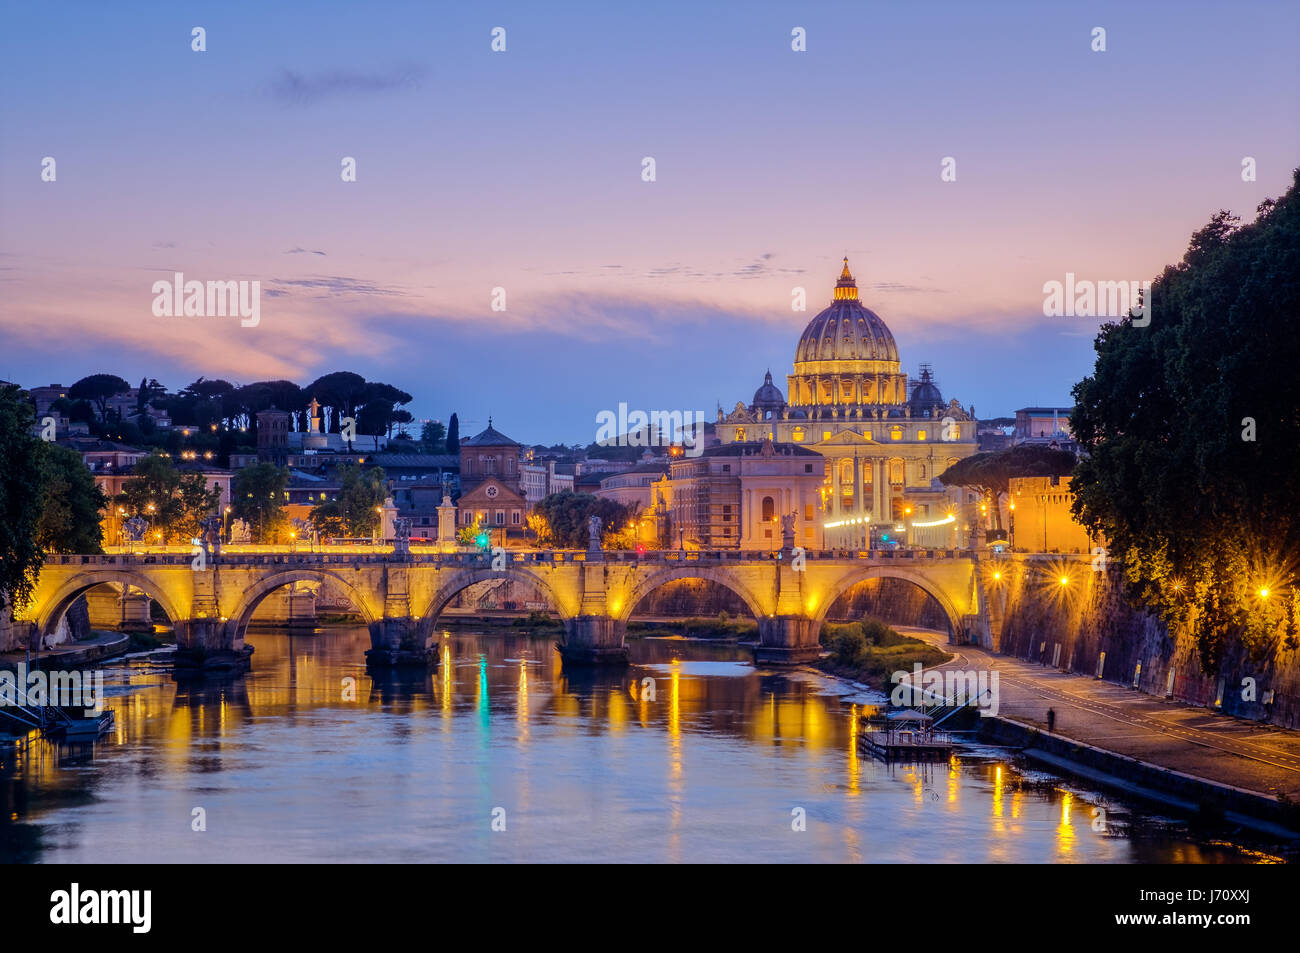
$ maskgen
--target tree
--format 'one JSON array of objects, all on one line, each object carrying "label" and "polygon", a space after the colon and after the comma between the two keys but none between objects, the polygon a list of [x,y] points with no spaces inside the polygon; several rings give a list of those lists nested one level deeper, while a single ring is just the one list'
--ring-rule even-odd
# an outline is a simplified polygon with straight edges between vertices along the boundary
[{"label": "tree", "polygon": [[[378,403],[386,408],[384,416],[385,435],[391,438],[393,425],[396,421],[397,405],[408,403],[412,400],[412,395],[392,385],[381,382],[372,382],[367,384],[364,399],[365,404]],[[408,421],[411,415],[407,414]]]},{"label": "tree", "polygon": [[1009,481],[1014,478],[1041,476],[1066,476],[1073,470],[1077,460],[1072,453],[1051,447],[1032,444],[1023,444],[1003,450],[978,453],[958,461],[938,476],[944,486],[963,486],[977,489],[993,508],[994,529],[1001,530],[1000,501],[1002,495],[1009,493]]},{"label": "tree", "polygon": [[244,521],[249,526],[253,543],[278,542],[288,529],[288,517],[283,505],[290,477],[289,469],[270,463],[260,463],[240,469],[232,479],[231,496],[231,517]]},{"label": "tree", "polygon": [[1091,531],[1107,537],[1111,555],[1122,560],[1128,596],[1158,613],[1170,626],[1188,625],[1208,670],[1218,668],[1225,645],[1237,639],[1251,651],[1262,650],[1280,633],[1294,646],[1300,609],[1294,584],[1300,556],[1300,378],[1300,338],[1294,327],[1300,304],[1300,173],[1298,169],[1291,188],[1282,198],[1260,204],[1255,222],[1244,226],[1224,210],[1193,235],[1183,260],[1154,279],[1142,318],[1128,317],[1103,325],[1094,343],[1097,358],[1093,373],[1075,386],[1071,430],[1087,451],[1074,477],[1075,514]]},{"label": "tree", "polygon": [[457,413],[452,413],[447,428],[446,449],[446,453],[459,456],[460,448],[459,425]]},{"label": "tree", "polygon": [[341,418],[345,416],[355,416],[357,405],[364,400],[367,385],[363,376],[350,372],[340,371],[324,375],[311,383],[304,390],[309,399],[313,397],[326,408],[326,431],[333,433],[341,432]]},{"label": "tree", "polygon": [[425,422],[422,427],[420,440],[423,446],[424,452],[432,454],[440,454],[446,452],[447,446],[447,429],[440,421],[434,420]]},{"label": "tree", "polygon": [[40,441],[33,435],[34,419],[33,409],[26,393],[14,385],[0,385],[0,492],[0,608],[23,609],[29,602],[39,574],[44,555],[37,540],[42,488]]},{"label": "tree", "polygon": [[589,519],[594,515],[602,518],[602,538],[613,542],[636,515],[636,507],[617,503],[611,500],[567,490],[546,496],[534,507],[533,514],[542,518],[550,529],[550,542],[557,547],[585,549],[589,541]]},{"label": "tree", "polygon": [[413,415],[408,411],[402,408],[397,408],[391,413],[389,434],[392,438],[391,426],[396,425],[398,429],[398,437],[404,439],[410,439],[406,429],[407,426],[414,421]]},{"label": "tree", "polygon": [[177,515],[170,531],[183,540],[189,540],[201,536],[203,520],[214,514],[220,503],[221,495],[220,489],[216,487],[209,487],[203,474],[195,472],[183,474],[176,491]]},{"label": "tree", "polygon": [[44,553],[97,554],[102,552],[102,534],[101,513],[108,501],[78,452],[55,444],[42,444],[40,464],[41,482],[40,514],[36,529],[36,543]]},{"label": "tree", "polygon": [[390,402],[380,399],[373,399],[364,404],[357,415],[357,430],[360,434],[373,436],[373,449],[379,450],[378,436],[384,435],[394,407]]},{"label": "tree", "polygon": [[74,383],[68,390],[68,397],[75,401],[83,399],[90,401],[97,408],[99,419],[104,422],[107,418],[107,404],[112,397],[130,390],[130,386],[127,381],[115,375],[107,374],[95,374],[83,378]]},{"label": "tree", "polygon": [[164,541],[172,535],[173,528],[181,516],[182,508],[176,494],[182,477],[167,456],[156,452],[136,462],[132,477],[123,482],[122,490],[113,500],[114,505],[125,512],[124,517],[139,516],[149,522],[150,542]]},{"label": "tree", "polygon": [[385,473],[378,467],[366,469],[350,464],[343,464],[338,470],[340,489],[337,497],[313,508],[308,517],[320,536],[356,538],[375,535],[381,518],[380,509],[387,495]]}]

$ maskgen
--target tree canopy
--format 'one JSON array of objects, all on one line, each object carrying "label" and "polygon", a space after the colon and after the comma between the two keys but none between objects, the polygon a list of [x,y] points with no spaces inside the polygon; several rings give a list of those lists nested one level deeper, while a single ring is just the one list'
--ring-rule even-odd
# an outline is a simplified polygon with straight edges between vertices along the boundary
[{"label": "tree canopy", "polygon": [[983,452],[961,459],[938,476],[945,486],[962,486],[978,489],[992,504],[995,528],[1001,529],[1000,509],[998,505],[1001,496],[1009,492],[1009,481],[1014,478],[1045,476],[1066,476],[1074,469],[1076,462],[1074,454],[1056,448],[1034,444],[1023,444],[1003,450]]},{"label": "tree canopy", "polygon": [[73,384],[67,391],[68,397],[73,400],[87,400],[95,406],[101,421],[106,420],[108,400],[115,396],[130,391],[130,385],[126,380],[115,375],[101,373],[84,377]]},{"label": "tree canopy", "polygon": [[33,434],[34,419],[33,408],[25,393],[14,385],[1,385],[0,390],[0,460],[5,461],[0,468],[0,607],[23,609],[31,597],[44,556],[37,539],[42,488],[40,441]]},{"label": "tree canopy", "polygon": [[1300,554],[1300,378],[1300,337],[1295,326],[1300,310],[1300,170],[1285,196],[1260,204],[1255,222],[1245,225],[1223,210],[1192,236],[1185,257],[1152,281],[1148,315],[1136,324],[1131,316],[1103,326],[1095,341],[1095,371],[1075,386],[1071,430],[1088,452],[1073,481],[1076,517],[1109,540],[1111,553],[1122,559],[1130,596],[1160,613],[1171,624],[1190,624],[1206,665],[1216,667],[1227,640],[1237,637],[1254,649],[1280,631],[1295,645],[1299,613],[1294,585]]},{"label": "tree canopy", "polygon": [[543,498],[534,508],[533,515],[545,520],[544,525],[529,519],[529,525],[540,538],[559,548],[585,549],[589,541],[588,519],[594,515],[602,518],[602,538],[617,536],[637,514],[636,506],[620,504],[615,501],[569,490],[565,490]]}]

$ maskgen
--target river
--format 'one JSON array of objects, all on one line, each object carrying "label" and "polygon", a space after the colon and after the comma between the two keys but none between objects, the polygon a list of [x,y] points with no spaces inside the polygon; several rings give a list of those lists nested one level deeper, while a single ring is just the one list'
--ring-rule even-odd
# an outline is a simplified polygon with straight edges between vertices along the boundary
[{"label": "river", "polygon": [[1005,751],[975,748],[936,766],[885,765],[854,750],[854,714],[862,704],[883,701],[811,671],[755,670],[746,647],[671,639],[633,641],[627,670],[563,672],[549,639],[491,631],[442,633],[439,669],[418,677],[371,679],[364,668],[365,628],[337,628],[306,635],[250,630],[254,668],[242,677],[178,685],[157,657],[131,659],[105,668],[116,728],[90,751],[41,744],[4,754],[0,860],[48,862],[697,862],[1250,862],[1270,858],[1224,841],[1202,842],[1176,821],[1147,815],[1085,788],[1015,767]]}]

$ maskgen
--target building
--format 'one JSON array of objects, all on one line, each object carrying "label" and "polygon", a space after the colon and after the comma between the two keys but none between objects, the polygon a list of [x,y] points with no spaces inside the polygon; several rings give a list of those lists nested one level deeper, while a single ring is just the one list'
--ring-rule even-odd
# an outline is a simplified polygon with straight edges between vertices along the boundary
[{"label": "building", "polygon": [[599,489],[594,493],[598,497],[613,500],[621,504],[635,506],[638,512],[643,512],[651,507],[654,500],[654,485],[668,475],[670,468],[667,463],[645,463],[624,471],[609,474],[601,477]]},{"label": "building", "polygon": [[457,503],[460,527],[478,526],[495,531],[501,531],[502,535],[522,537],[526,524],[527,503],[523,496],[496,476],[488,476],[470,491],[462,494]]},{"label": "building", "polygon": [[521,487],[525,498],[530,508],[534,506],[548,495],[574,489],[573,464],[560,464],[553,460],[521,463]]},{"label": "building", "polygon": [[289,445],[288,440],[291,413],[272,407],[256,413],[257,427],[257,455],[259,462],[270,463],[282,466],[287,465]]},{"label": "building", "polygon": [[1024,443],[1048,445],[1078,453],[1079,447],[1069,428],[1068,418],[1074,408],[1050,407],[1026,407],[1015,411],[1015,423],[1012,438],[1012,445]]},{"label": "building", "polygon": [[977,451],[977,423],[973,408],[965,409],[954,399],[945,401],[930,366],[922,363],[918,380],[908,384],[891,331],[879,316],[860,303],[856,283],[846,258],[830,304],[809,322],[797,343],[792,375],[787,376],[788,401],[773,382],[770,370],[749,406],[739,403],[729,415],[719,411],[715,430],[722,445],[766,439],[812,449],[826,460],[824,487],[826,544],[835,547],[865,546],[887,534],[894,540],[913,523],[929,523],[946,518],[949,497],[936,478],[949,466]]},{"label": "building", "polygon": [[1086,528],[1075,520],[1072,511],[1074,496],[1070,488],[1069,478],[1053,477],[1012,478],[1009,482],[1009,499],[1003,509],[1004,525],[1011,525],[1010,544],[1017,549],[1031,552],[1090,553],[1098,546],[1104,546],[1104,540],[1091,537]]},{"label": "building", "polygon": [[460,483],[462,493],[469,494],[490,479],[494,480],[513,495],[523,499],[522,470],[523,449],[520,444],[494,429],[490,416],[488,427],[477,435],[462,439],[460,443]]},{"label": "building", "polygon": [[782,547],[782,516],[794,517],[795,543],[806,548],[822,549],[822,491],[825,463],[818,453],[805,447],[762,441],[731,443],[707,449],[699,456],[673,459],[668,480],[652,484],[651,492],[663,498],[669,512],[665,547],[708,550],[733,549],[750,550],[774,550]]}]

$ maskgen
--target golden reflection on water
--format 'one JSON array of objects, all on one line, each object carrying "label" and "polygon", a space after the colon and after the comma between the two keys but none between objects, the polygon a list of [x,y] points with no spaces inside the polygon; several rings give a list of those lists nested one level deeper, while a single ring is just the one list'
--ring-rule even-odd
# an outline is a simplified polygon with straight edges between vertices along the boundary
[{"label": "golden reflection on water", "polygon": [[[308,636],[254,633],[254,669],[247,677],[178,684],[160,669],[117,669],[116,727],[94,752],[105,768],[133,752],[133,777],[157,777],[174,787],[215,781],[215,772],[252,770],[299,799],[316,795],[295,789],[289,762],[321,744],[316,733],[345,721],[340,751],[383,759],[364,739],[371,730],[403,749],[402,769],[422,778],[423,818],[477,797],[507,806],[513,831],[516,811],[545,810],[556,826],[577,813],[618,838],[628,824],[653,822],[659,860],[699,860],[699,837],[716,837],[750,860],[742,845],[770,836],[781,851],[812,849],[806,859],[897,860],[902,843],[923,843],[927,832],[966,831],[959,860],[988,861],[1128,859],[1126,839],[1095,833],[1070,793],[1044,794],[1020,784],[1008,766],[954,757],[945,764],[884,765],[859,750],[860,716],[875,706],[843,703],[814,678],[754,670],[744,648],[643,642],[635,646],[630,670],[565,671],[548,641],[515,635],[442,634],[438,670],[420,675],[372,677],[364,672],[365,629]],[[39,794],[0,803],[0,818],[46,812],[58,792],[97,782],[95,772],[64,772],[57,756],[22,756],[21,783]],[[808,807],[809,834],[791,841],[788,814],[791,805]],[[591,793],[603,790],[638,804],[632,821]],[[1206,856],[1200,848],[1175,842],[1154,856],[1159,860]],[[291,726],[271,743],[257,731]],[[338,687],[355,678],[356,693],[349,699]],[[916,861],[944,859],[919,851]],[[685,760],[695,755],[689,784]]]},{"label": "golden reflection on water", "polygon": [[1071,858],[1074,851],[1076,834],[1071,819],[1071,810],[1073,802],[1073,795],[1068,791],[1064,791],[1061,800],[1061,819],[1056,831],[1057,854],[1059,859],[1066,860]]},{"label": "golden reflection on water", "polygon": [[847,788],[850,797],[857,797],[860,793],[859,783],[861,772],[860,754],[858,749],[859,739],[859,716],[857,703],[850,706],[847,760],[848,783]]}]

